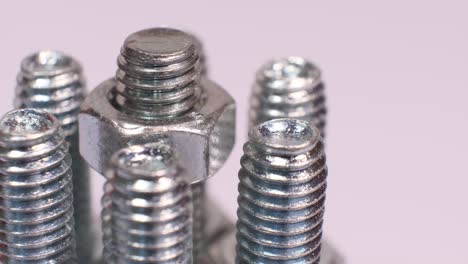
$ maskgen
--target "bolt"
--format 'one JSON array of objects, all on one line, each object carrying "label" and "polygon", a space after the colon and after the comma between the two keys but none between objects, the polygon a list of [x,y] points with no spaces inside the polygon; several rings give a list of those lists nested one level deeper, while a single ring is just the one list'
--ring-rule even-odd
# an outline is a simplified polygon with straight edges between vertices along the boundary
[{"label": "bolt", "polygon": [[326,114],[327,112],[325,102],[324,85],[321,79],[321,73],[318,67],[303,58],[297,57],[289,57],[266,63],[257,73],[251,99],[250,118],[249,128],[266,121],[277,118],[292,118],[299,119],[310,122],[313,126],[318,127],[323,138],[325,136]]},{"label": "bolt", "polygon": [[150,144],[132,146],[121,150],[114,154],[110,163],[110,168],[106,174],[105,194],[103,198],[103,222],[105,247],[104,254],[105,262],[114,264],[143,263],[192,263],[192,205],[190,188],[177,164],[172,149],[168,144],[159,142]]},{"label": "bolt", "polygon": [[327,170],[322,142],[318,129],[310,126],[308,122],[295,119],[275,119],[261,124],[251,129],[249,133],[249,140],[244,146],[244,155],[241,159],[241,169],[239,173],[239,184],[237,236],[237,250],[236,263],[319,263],[326,184]]},{"label": "bolt", "polygon": [[[249,127],[251,128],[260,123],[277,118],[293,118],[303,120],[309,122],[320,130],[320,134],[324,139],[325,135],[326,117],[327,112],[324,91],[324,84],[321,78],[321,71],[317,66],[303,58],[299,57],[288,57],[271,61],[263,65],[256,75],[256,81],[252,92]],[[338,254],[332,254],[335,250],[325,250],[322,254],[322,258],[321,263],[342,263]],[[331,246],[326,246],[327,249],[331,248]]]},{"label": "bolt", "polygon": [[19,108],[34,108],[47,111],[55,115],[61,126],[67,141],[70,146],[70,152],[72,159],[72,164],[74,191],[74,216],[77,245],[77,254],[82,262],[90,262],[95,250],[93,233],[92,227],[92,215],[90,197],[89,168],[79,154],[78,137],[78,117],[79,109],[85,95],[85,81],[82,75],[82,68],[77,60],[61,52],[49,50],[43,50],[26,57],[21,64],[21,70],[17,78],[17,94],[15,100],[15,106]]},{"label": "bolt", "polygon": [[7,113],[0,121],[0,194],[1,198],[0,209],[0,251],[6,259],[3,263],[69,263],[75,259],[75,243],[74,236],[71,158],[68,152],[68,146],[61,131],[58,121],[53,115],[43,111],[32,109],[23,109]]},{"label": "bolt", "polygon": [[202,68],[197,42],[191,35],[178,30],[167,28],[152,28],[131,34],[125,41],[118,59],[118,69],[115,78],[106,81],[100,85],[85,99],[80,112],[80,151],[88,163],[102,174],[111,155],[121,148],[160,141],[162,137],[167,138],[172,142],[174,150],[183,169],[190,172],[187,181],[193,186],[195,210],[194,217],[194,226],[198,228],[194,235],[195,239],[195,256],[203,246],[202,235],[205,198],[204,181],[209,177],[215,174],[224,163],[233,148],[235,133],[235,106],[233,98],[216,84],[201,75]]}]

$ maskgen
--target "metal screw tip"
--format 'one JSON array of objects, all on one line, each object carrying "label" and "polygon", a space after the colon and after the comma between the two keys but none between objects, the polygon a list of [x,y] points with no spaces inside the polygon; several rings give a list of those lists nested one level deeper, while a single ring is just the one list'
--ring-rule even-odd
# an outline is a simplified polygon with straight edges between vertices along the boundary
[{"label": "metal screw tip", "polygon": [[285,90],[289,91],[294,90],[298,90],[317,85],[321,80],[321,74],[320,69],[310,62],[301,57],[288,57],[272,61],[263,66],[258,73],[257,78],[259,82],[264,84],[272,89]]},{"label": "metal screw tip", "polygon": [[137,59],[147,63],[164,64],[169,64],[183,60],[192,55],[196,49],[194,40],[191,35],[176,29],[168,28],[152,28],[136,32],[130,35],[125,41],[122,53],[127,57]]},{"label": "metal screw tip", "polygon": [[15,110],[8,113],[0,120],[0,135],[1,141],[6,141],[11,143],[20,142],[35,142],[35,141],[48,138],[57,132],[59,125],[55,117],[47,112],[35,109],[21,109],[19,110]]},{"label": "metal screw tip", "polygon": [[30,55],[23,60],[21,64],[21,69],[23,73],[33,76],[53,76],[65,73],[65,72],[80,71],[80,66],[74,59],[59,51],[51,50],[42,50],[37,52]]},{"label": "metal screw tip", "polygon": [[152,178],[166,176],[169,174],[173,173],[176,168],[176,164],[173,157],[173,154],[169,145],[164,143],[154,143],[150,144],[133,146],[121,150],[115,154],[111,162],[122,172],[124,171],[130,175],[137,175],[140,177],[145,177]]},{"label": "metal screw tip", "polygon": [[294,153],[299,151],[302,152],[313,148],[320,139],[320,134],[317,128],[311,126],[308,122],[296,119],[285,119],[274,119],[263,123],[253,128],[249,133],[250,140],[258,147],[267,150],[273,150],[276,152]]}]

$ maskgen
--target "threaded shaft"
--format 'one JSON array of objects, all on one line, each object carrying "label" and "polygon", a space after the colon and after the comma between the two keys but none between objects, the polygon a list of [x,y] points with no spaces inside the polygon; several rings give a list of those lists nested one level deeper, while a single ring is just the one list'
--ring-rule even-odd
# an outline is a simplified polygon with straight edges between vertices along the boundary
[{"label": "threaded shaft", "polygon": [[116,74],[116,84],[112,93],[112,103],[119,109],[138,118],[148,119],[178,116],[190,110],[200,101],[201,89],[199,85],[202,67],[200,63],[197,45],[192,36],[181,31],[168,28],[152,28],[131,34],[125,41],[118,59],[118,70]]},{"label": "threaded shaft", "polygon": [[107,174],[107,179],[103,201],[104,256],[106,263],[116,263],[120,264],[135,263],[192,263],[192,205],[190,187],[183,179],[177,166],[170,146],[164,143],[154,143],[141,146],[133,146],[115,153],[111,161],[111,167]]},{"label": "threaded shaft", "polygon": [[79,62],[73,58],[61,52],[49,50],[43,50],[26,57],[21,64],[21,70],[17,77],[15,106],[19,108],[33,108],[46,111],[55,115],[59,122],[70,146],[70,152],[72,159],[73,182],[74,188],[74,216],[77,244],[77,254],[83,262],[90,262],[95,247],[92,226],[92,217],[90,196],[89,169],[85,161],[80,157],[78,142],[78,117],[79,109],[85,95],[85,82],[82,72],[82,68]]},{"label": "threaded shaft", "polygon": [[194,211],[193,209],[193,254],[195,262],[198,263],[197,259],[205,252],[206,232],[205,226],[206,222],[206,182],[200,182],[191,184],[192,198]]},{"label": "threaded shaft", "polygon": [[309,122],[320,130],[321,136],[325,137],[326,115],[327,112],[325,102],[324,85],[321,79],[321,72],[317,67],[303,58],[297,57],[290,57],[272,61],[266,64],[257,72],[256,81],[252,94],[250,112],[250,127],[275,118],[291,118],[300,119]]},{"label": "threaded shaft", "polygon": [[47,112],[31,109],[23,109],[7,113],[0,121],[0,194],[1,198],[0,209],[0,252],[6,256],[6,263],[69,263],[75,260],[75,248],[73,222],[71,157],[68,153],[68,146],[59,127],[59,123],[55,117]]},{"label": "threaded shaft", "polygon": [[311,127],[307,122],[294,119],[277,119],[260,124],[250,130],[249,137],[249,142],[244,145],[244,155],[241,160],[241,169],[239,173],[240,184],[239,184],[237,236],[237,263],[319,263],[327,171],[324,152],[318,129]]},{"label": "threaded shaft", "polygon": [[85,94],[84,88],[85,84],[80,64],[74,59],[60,52],[48,50],[43,50],[29,56],[24,59],[21,64],[21,70],[17,77],[17,94],[15,102],[15,106],[19,108],[37,108],[54,114],[59,121],[66,137],[76,133],[78,122],[78,116],[80,105],[84,98]]}]

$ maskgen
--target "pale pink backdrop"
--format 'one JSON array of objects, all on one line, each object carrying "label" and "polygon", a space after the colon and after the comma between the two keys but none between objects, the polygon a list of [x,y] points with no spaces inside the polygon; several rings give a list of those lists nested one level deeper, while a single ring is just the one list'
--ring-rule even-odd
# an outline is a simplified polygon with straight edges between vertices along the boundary
[{"label": "pale pink backdrop", "polygon": [[[347,258],[349,263],[363,264],[426,263],[468,263],[468,168],[468,74],[468,1],[397,0],[389,1],[356,0],[352,1],[330,1],[215,1],[74,1],[1,1],[0,6],[0,84],[1,88],[0,114],[11,109],[14,92],[14,82],[21,57],[39,48],[53,48],[60,49],[79,58],[84,66],[90,89],[113,74],[116,69],[116,57],[123,40],[131,32],[152,26],[167,25],[188,29],[203,38],[208,59],[210,75],[236,97],[238,109],[238,138],[235,150],[226,165],[211,182],[210,190],[229,215],[235,217],[238,162],[246,133],[248,94],[257,68],[268,58],[289,55],[302,55],[322,66],[330,110],[327,143],[329,166],[329,183],[326,220],[326,234]],[[94,199],[97,211],[102,179],[96,174],[94,184]]]}]

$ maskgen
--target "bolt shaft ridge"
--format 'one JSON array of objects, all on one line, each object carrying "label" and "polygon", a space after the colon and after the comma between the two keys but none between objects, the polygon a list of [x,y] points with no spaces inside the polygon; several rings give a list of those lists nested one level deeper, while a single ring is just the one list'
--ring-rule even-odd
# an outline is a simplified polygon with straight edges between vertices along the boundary
[{"label": "bolt shaft ridge", "polygon": [[327,170],[323,148],[318,129],[311,127],[308,122],[292,119],[276,119],[261,124],[251,129],[248,142],[244,146],[244,155],[241,159],[241,169],[239,173],[240,184],[239,184],[237,236],[237,250],[236,263],[319,263],[320,259],[321,238],[325,196]]},{"label": "bolt shaft ridge", "polygon": [[94,250],[92,223],[91,201],[89,192],[90,188],[89,170],[87,165],[79,154],[78,137],[78,117],[79,109],[85,95],[85,82],[82,72],[82,67],[75,59],[61,52],[49,50],[43,50],[26,57],[21,64],[21,70],[17,77],[17,94],[15,100],[15,106],[19,108],[32,108],[44,110],[55,115],[59,122],[70,146],[70,152],[72,159],[72,163],[74,191],[74,215],[77,244],[77,253],[82,261],[89,262]]},{"label": "bolt shaft ridge", "polygon": [[201,89],[199,84],[202,68],[200,62],[197,43],[192,36],[181,31],[168,28],[156,28],[139,31],[129,36],[122,47],[120,56],[118,58],[118,69],[116,75],[117,84],[113,90],[112,99],[114,106],[138,118],[156,118],[178,116],[190,110],[200,101]]},{"label": "bolt shaft ridge", "polygon": [[206,201],[206,182],[200,182],[189,185],[191,186],[193,206],[194,210],[193,211],[193,254],[195,262],[197,263],[198,257],[204,255],[206,237],[205,236],[206,231],[205,227],[206,221],[206,212],[207,208],[205,207]]},{"label": "bolt shaft ridge", "polygon": [[[4,263],[70,263],[75,261],[75,248],[74,233],[71,158],[68,152],[68,146],[60,129],[59,123],[55,117],[47,112],[31,109],[23,109],[7,113],[0,121],[0,194],[1,198],[0,209],[0,260]],[[5,260],[1,257],[3,253]]]},{"label": "bolt shaft ridge", "polygon": [[250,127],[269,120],[277,118],[292,118],[299,119],[310,122],[313,126],[318,127],[323,138],[324,136],[327,110],[326,110],[324,90],[324,85],[321,79],[321,72],[316,66],[304,59],[299,57],[289,57],[282,59],[272,61],[264,65],[257,73],[256,82],[254,86],[251,101],[250,114]]},{"label": "bolt shaft ridge", "polygon": [[82,69],[79,63],[71,57],[56,51],[44,50],[31,55],[25,58],[21,64],[21,70],[17,77],[17,86],[16,90],[17,94],[15,101],[15,106],[19,108],[35,108],[43,110],[53,114],[59,121],[66,137],[76,133],[78,122],[78,116],[80,105],[84,98],[85,94],[85,81],[82,75]]},{"label": "bolt shaft ridge", "polygon": [[135,263],[192,263],[192,205],[190,187],[184,180],[177,166],[170,145],[163,143],[152,143],[147,145],[129,147],[116,153],[111,160],[110,169],[106,176],[105,193],[103,200],[104,258],[106,263],[120,264]]}]

